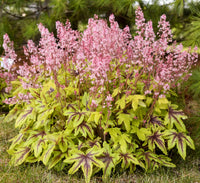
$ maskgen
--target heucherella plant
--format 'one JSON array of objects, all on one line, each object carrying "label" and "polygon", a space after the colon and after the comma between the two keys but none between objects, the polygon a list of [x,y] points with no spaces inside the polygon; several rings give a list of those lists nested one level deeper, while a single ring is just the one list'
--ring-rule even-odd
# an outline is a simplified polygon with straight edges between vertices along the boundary
[{"label": "heucherella plant", "polygon": [[[91,175],[101,171],[105,181],[119,164],[123,170],[134,171],[137,166],[143,167],[146,171],[155,169],[161,166],[175,167],[168,155],[169,151],[176,147],[182,158],[186,158],[186,146],[195,149],[194,144],[187,131],[183,121],[187,116],[178,107],[170,102],[171,89],[177,85],[180,81],[187,78],[191,67],[197,60],[197,52],[190,53],[182,50],[182,46],[173,42],[169,24],[164,14],[158,23],[159,31],[157,35],[153,31],[151,20],[146,23],[140,7],[136,10],[136,20],[137,34],[133,39],[127,26],[122,30],[114,19],[114,14],[109,17],[109,27],[105,20],[100,19],[96,16],[90,19],[87,28],[82,34],[71,29],[68,20],[65,25],[56,21],[57,33],[56,39],[41,23],[38,27],[41,33],[41,38],[37,46],[30,40],[24,49],[24,53],[30,64],[26,63],[18,69],[18,77],[9,83],[12,87],[12,98],[7,98],[4,102],[14,107],[5,118],[4,121],[15,120],[15,128],[19,128],[19,134],[12,139],[12,143],[8,151],[11,156],[11,164],[16,166],[26,162],[42,162],[50,168],[56,167],[61,169],[66,166],[70,175],[82,169],[86,182],[90,182]],[[5,46],[10,43],[10,39],[5,39]],[[7,56],[14,52],[11,47],[5,47],[11,49]]]}]

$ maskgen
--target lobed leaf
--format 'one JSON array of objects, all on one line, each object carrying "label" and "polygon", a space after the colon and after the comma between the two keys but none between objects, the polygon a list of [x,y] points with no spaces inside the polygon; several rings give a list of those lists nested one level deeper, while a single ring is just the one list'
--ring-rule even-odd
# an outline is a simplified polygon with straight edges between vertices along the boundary
[{"label": "lobed leaf", "polygon": [[72,167],[70,168],[68,172],[69,174],[73,174],[81,167],[84,174],[85,179],[86,183],[89,183],[92,175],[93,165],[94,165],[100,168],[104,167],[104,165],[101,161],[96,158],[96,156],[100,155],[102,152],[102,150],[100,149],[91,148],[93,149],[88,149],[85,153],[81,151],[78,151],[71,156],[64,160],[65,163],[74,163]]}]

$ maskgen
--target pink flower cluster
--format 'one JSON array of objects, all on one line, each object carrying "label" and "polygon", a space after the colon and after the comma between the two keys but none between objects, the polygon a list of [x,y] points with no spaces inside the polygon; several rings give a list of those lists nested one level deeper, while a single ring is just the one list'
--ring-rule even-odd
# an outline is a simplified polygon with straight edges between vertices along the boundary
[{"label": "pink flower cluster", "polygon": [[84,31],[76,57],[75,62],[74,62],[77,68],[80,72],[82,77],[86,73],[91,73],[89,77],[95,85],[104,85],[104,82],[108,80],[107,73],[110,72],[113,66],[109,63],[114,59],[118,59],[123,63],[125,59],[124,57],[131,37],[128,26],[124,30],[120,29],[118,23],[114,19],[114,14],[109,17],[110,24],[110,28],[106,21],[98,18],[96,15],[94,19],[93,18],[89,19],[88,26],[86,30]]},{"label": "pink flower cluster", "polygon": [[[41,24],[37,25],[41,33],[41,37],[38,47],[30,39],[24,49],[24,53],[30,62],[29,66],[27,63],[19,67],[18,74],[23,77],[22,84],[25,89],[32,87],[38,88],[42,86],[38,80],[39,76],[48,77],[53,74],[56,85],[60,86],[54,75],[63,64],[66,71],[79,75],[80,84],[87,81],[90,92],[99,95],[105,95],[108,90],[107,84],[114,89],[118,85],[122,88],[126,84],[121,83],[122,72],[130,76],[135,77],[135,86],[140,78],[145,84],[144,91],[144,95],[153,94],[157,96],[163,94],[176,84],[179,79],[183,77],[197,60],[197,53],[188,51],[183,51],[183,45],[178,45],[172,41],[172,36],[169,22],[166,21],[166,16],[162,15],[158,24],[159,30],[157,34],[154,33],[151,21],[145,23],[144,15],[140,7],[136,11],[136,19],[137,35],[132,38],[128,26],[121,30],[118,24],[115,20],[114,15],[110,15],[109,20],[110,27],[105,20],[99,19],[97,15],[93,18],[89,19],[87,28],[82,34],[77,31],[71,30],[68,20],[64,26],[60,21],[56,22],[57,34],[57,38],[51,33]],[[16,60],[16,55],[13,49],[13,45],[10,41],[7,35],[4,35],[4,47],[7,57]],[[112,97],[108,94],[104,102],[109,109],[112,105]],[[108,77],[114,73],[116,74],[114,80]],[[97,106],[94,96],[92,106]],[[145,74],[146,78],[140,77]],[[122,68],[127,70],[119,70]]]}]

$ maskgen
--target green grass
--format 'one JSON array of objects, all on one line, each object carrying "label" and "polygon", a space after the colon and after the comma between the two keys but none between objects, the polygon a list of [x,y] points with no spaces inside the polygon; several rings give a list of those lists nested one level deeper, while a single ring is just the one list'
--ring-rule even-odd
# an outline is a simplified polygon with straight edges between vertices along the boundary
[{"label": "green grass", "polygon": [[[154,172],[146,173],[141,169],[137,169],[135,173],[131,175],[125,172],[120,174],[117,170],[108,181],[108,183],[174,183],[200,183],[200,124],[200,101],[193,101],[190,98],[190,101],[186,101],[181,104],[181,99],[177,100],[177,101],[183,108],[186,104],[185,111],[189,114],[189,118],[186,122],[187,129],[188,129],[195,143],[196,148],[195,152],[187,147],[187,156],[185,161],[178,156],[175,151],[172,153],[170,155],[174,162],[178,166],[175,168],[170,168],[162,167]],[[74,176],[70,176],[64,171],[58,172],[54,170],[48,170],[44,165],[39,163],[29,164],[24,164],[20,166],[14,167],[9,166],[9,160],[10,158],[6,150],[9,148],[10,144],[9,139],[11,139],[17,132],[14,127],[14,123],[10,122],[8,123],[4,122],[2,117],[0,117],[0,182],[3,183],[80,183],[84,182],[83,174],[81,172],[77,172]],[[91,183],[102,183],[101,175],[97,175],[92,178]],[[199,105],[193,105],[194,102]]]}]

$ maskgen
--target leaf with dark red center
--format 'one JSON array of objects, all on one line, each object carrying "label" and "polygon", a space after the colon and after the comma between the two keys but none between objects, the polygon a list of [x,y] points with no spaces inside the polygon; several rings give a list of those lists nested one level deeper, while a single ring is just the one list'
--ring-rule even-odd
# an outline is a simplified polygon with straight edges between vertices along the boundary
[{"label": "leaf with dark red center", "polygon": [[170,128],[173,128],[173,124],[175,124],[175,125],[180,132],[183,132],[181,131],[185,132],[186,130],[185,126],[182,120],[182,119],[186,119],[188,117],[182,112],[184,111],[179,111],[175,110],[171,107],[169,107],[168,110],[168,112],[166,116],[165,117],[165,122],[163,123],[171,125],[170,126]]},{"label": "leaf with dark red center", "polygon": [[44,164],[47,165],[47,163],[48,163],[53,151],[54,151],[55,147],[55,143],[51,143],[49,144],[48,144],[47,148],[45,150],[42,155],[42,157],[41,157]]},{"label": "leaf with dark red center", "polygon": [[164,125],[162,123],[161,119],[160,119],[156,116],[151,115],[149,120],[148,123],[154,126],[160,126],[164,127]]},{"label": "leaf with dark red center", "polygon": [[111,152],[113,151],[109,145],[105,141],[103,144],[104,151],[102,155],[97,158],[99,159],[104,163],[103,174],[103,178],[106,179],[110,176],[112,169],[115,168],[116,165],[119,159],[119,153],[117,152]]},{"label": "leaf with dark red center", "polygon": [[19,148],[19,150],[15,153],[14,158],[15,156],[15,166],[22,164],[26,159],[28,156],[31,150],[29,147],[21,147],[23,148]]},{"label": "leaf with dark red center", "polygon": [[145,162],[145,168],[147,171],[150,167],[151,169],[152,164],[155,160],[155,162],[160,162],[158,156],[152,152],[150,151],[145,151],[142,149],[141,149],[136,153],[137,155],[138,160],[144,160]]},{"label": "leaf with dark red center", "polygon": [[158,131],[155,132],[151,135],[149,135],[147,140],[148,142],[148,146],[150,150],[154,151],[155,147],[155,143],[157,146],[163,153],[167,155],[167,151],[165,146],[165,142],[163,138],[162,139],[162,134]]},{"label": "leaf with dark red center", "polygon": [[13,149],[14,147],[22,142],[24,134],[23,133],[19,133],[19,134],[10,140],[11,142],[12,140],[12,143],[9,149]]},{"label": "leaf with dark red center", "polygon": [[180,154],[183,159],[185,159],[186,155],[186,145],[188,145],[193,149],[195,149],[194,143],[192,139],[184,133],[182,132],[176,132],[176,131],[172,129],[173,130],[166,130],[165,133],[166,137],[169,139],[168,142],[168,149],[174,148],[175,144],[178,150],[179,155]]},{"label": "leaf with dark red center", "polygon": [[57,163],[63,159],[65,155],[63,155],[65,154],[59,151],[55,151],[55,154],[54,152],[53,156],[50,161],[48,165],[49,170],[50,169],[56,165]]},{"label": "leaf with dark red center", "polygon": [[81,167],[84,174],[85,179],[86,183],[89,183],[90,181],[91,175],[92,177],[93,165],[94,165],[100,168],[103,168],[104,166],[104,164],[100,160],[95,157],[99,156],[102,152],[102,149],[101,149],[91,148],[93,149],[88,149],[85,153],[79,150],[72,153],[73,154],[72,156],[65,159],[64,162],[67,163],[74,163],[72,167],[70,168],[68,172],[69,174],[73,174]]},{"label": "leaf with dark red center", "polygon": [[90,124],[85,122],[84,120],[83,122],[76,127],[75,132],[75,136],[76,136],[80,133],[86,138],[88,135],[92,140],[94,137],[94,133],[93,129]]},{"label": "leaf with dark red center", "polygon": [[120,159],[119,161],[123,163],[121,165],[123,169],[126,169],[133,165],[137,165],[140,164],[136,157],[133,156],[133,154],[128,152],[126,153],[121,152],[119,155]]},{"label": "leaf with dark red center", "polygon": [[35,157],[39,157],[39,156],[42,152],[45,142],[43,139],[39,139],[32,144],[32,149],[33,147]]},{"label": "leaf with dark red center", "polygon": [[88,142],[88,145],[91,147],[95,147],[99,148],[102,146],[100,145],[101,139],[99,137],[93,140],[89,140]]},{"label": "leaf with dark red center", "polygon": [[158,158],[160,162],[160,164],[165,166],[168,167],[176,167],[176,165],[170,162],[172,160],[170,158],[164,155],[159,155]]},{"label": "leaf with dark red center", "polygon": [[24,112],[20,114],[16,120],[15,127],[18,128],[16,127],[21,127],[25,122],[31,119],[33,119],[37,116],[34,114],[34,111],[32,107],[28,107]]}]

